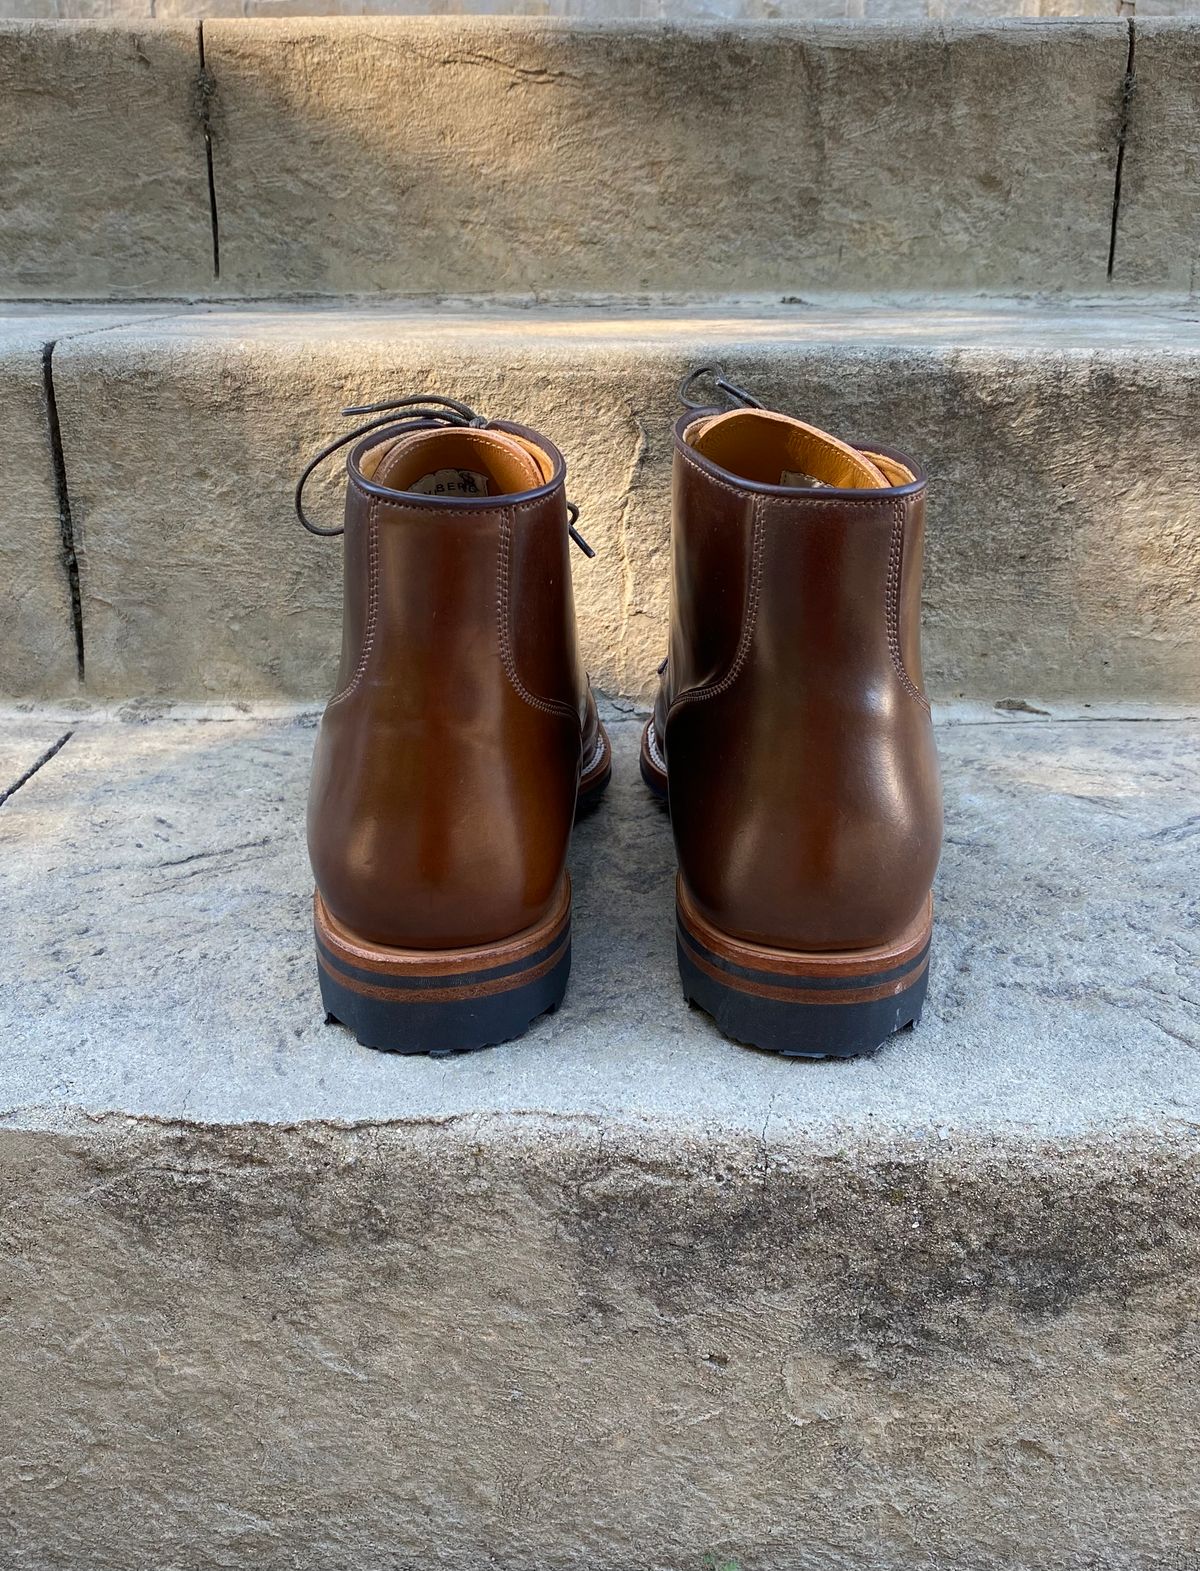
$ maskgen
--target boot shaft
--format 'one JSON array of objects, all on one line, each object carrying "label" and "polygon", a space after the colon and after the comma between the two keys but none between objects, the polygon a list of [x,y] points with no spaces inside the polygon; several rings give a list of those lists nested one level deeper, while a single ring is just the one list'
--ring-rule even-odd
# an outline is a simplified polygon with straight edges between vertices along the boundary
[{"label": "boot shaft", "polygon": [[[940,844],[940,794],[928,704],[922,690],[919,625],[925,482],[912,466],[890,454],[853,449],[805,426],[756,410],[731,416],[686,415],[676,428],[672,622],[668,675],[656,714],[656,732],[669,766],[672,815],[682,877],[701,914],[721,928],[758,944],[810,951],[867,948],[889,941],[909,923],[926,899]],[[817,472],[834,482],[806,485]]]},{"label": "boot shaft", "polygon": [[342,655],[334,703],[352,687],[378,690],[393,717],[423,728],[482,705],[503,679],[541,706],[579,715],[584,695],[574,616],[563,460],[547,441],[522,427],[498,423],[481,430],[369,436],[351,455],[345,512]]},{"label": "boot shaft", "polygon": [[343,645],[337,688],[323,716],[316,748],[309,805],[309,846],[318,886],[332,917],[371,942],[400,947],[456,948],[505,938],[536,924],[559,898],[581,764],[581,741],[597,727],[579,662],[572,595],[563,461],[550,443],[519,426],[497,424],[480,429],[382,431],[366,437],[351,454],[345,516]]}]

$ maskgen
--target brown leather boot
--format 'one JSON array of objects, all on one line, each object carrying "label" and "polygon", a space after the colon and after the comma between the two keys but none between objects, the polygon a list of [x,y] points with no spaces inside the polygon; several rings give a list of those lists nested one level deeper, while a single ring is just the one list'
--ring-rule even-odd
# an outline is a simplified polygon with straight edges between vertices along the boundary
[{"label": "brown leather boot", "polygon": [[927,983],[932,910],[931,887],[942,839],[940,789],[929,707],[923,691],[919,632],[925,479],[911,462],[885,450],[856,448],[758,404],[719,377],[740,408],[721,410],[691,406],[675,427],[672,601],[669,656],[642,749],[641,773],[654,791],[669,798],[678,862],[678,957],[685,993],[735,1039],[795,1057],[847,1057],[872,1051],[891,1033],[919,1019]]},{"label": "brown leather boot", "polygon": [[568,539],[579,540],[564,492],[565,462],[552,444],[534,431],[503,421],[487,422],[455,401],[426,398],[345,411],[381,416],[327,448],[308,466],[297,490],[297,512],[315,533],[302,508],[303,483],[319,462],[353,438],[345,512],[343,645],[336,691],[325,710],[316,744],[307,814],[318,962],[324,1008],[369,1047],[438,1055],[510,1040],[563,998],[570,964],[571,883],[564,864],[578,801],[598,797],[609,777],[612,757],[577,651]]}]

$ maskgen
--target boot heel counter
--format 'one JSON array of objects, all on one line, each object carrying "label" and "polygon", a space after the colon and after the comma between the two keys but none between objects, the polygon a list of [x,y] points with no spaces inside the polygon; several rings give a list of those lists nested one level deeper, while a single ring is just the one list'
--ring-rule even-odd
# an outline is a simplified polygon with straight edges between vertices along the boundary
[{"label": "boot heel counter", "polygon": [[810,771],[771,764],[769,740],[756,736],[737,706],[735,689],[709,702],[674,711],[668,723],[668,792],[680,876],[704,918],[731,935],[766,946],[804,950],[869,948],[888,941],[907,926],[928,896],[939,857],[942,825],[940,782],[929,714],[905,692],[897,695],[914,713],[902,754],[884,738],[869,736],[834,762],[832,749],[814,737],[814,752],[821,761]]},{"label": "boot heel counter", "polygon": [[726,931],[768,946],[805,949],[870,947],[888,940],[914,917],[928,893],[941,844],[940,786],[928,703],[920,686],[919,613],[920,519],[912,520],[912,500],[868,496],[762,504],[763,546],[756,560],[738,652],[725,677],[703,693],[681,694],[668,714],[667,754],[671,809],[682,877],[705,917]]},{"label": "boot heel counter", "polygon": [[[579,717],[575,704],[553,690],[544,698],[531,687],[548,672],[570,684],[536,634],[513,639],[511,620],[513,561],[523,548],[511,539],[513,508],[451,514],[414,504],[373,500],[363,514],[358,549],[357,649],[344,649],[340,686],[325,710],[316,744],[309,803],[309,852],[319,890],[334,915],[365,939],[398,946],[452,948],[507,937],[539,921],[555,897],[565,864],[579,768]],[[573,622],[561,607],[542,612],[544,620],[573,630]]]}]

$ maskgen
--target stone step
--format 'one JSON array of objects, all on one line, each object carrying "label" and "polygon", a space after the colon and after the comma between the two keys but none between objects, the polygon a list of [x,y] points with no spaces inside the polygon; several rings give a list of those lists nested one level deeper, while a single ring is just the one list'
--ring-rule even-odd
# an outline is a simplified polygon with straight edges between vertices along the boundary
[{"label": "stone step", "polygon": [[609,23],[486,17],[0,24],[0,96],[22,106],[5,124],[5,204],[0,219],[0,289],[16,298],[268,297],[364,293],[807,290],[1098,290],[1116,287],[1179,291],[1194,288],[1200,209],[1193,172],[1200,152],[1200,26],[1190,20],[1113,18],[889,25],[875,22]]},{"label": "stone step", "polygon": [[18,1482],[5,1505],[5,1564],[70,1571],[160,1571],[167,1565],[302,1571],[353,1568],[871,1567],[876,1571],[1186,1566],[1197,1538],[1195,1329],[1200,1308],[1199,723],[995,716],[939,726],[948,808],[930,996],[924,1022],[867,1063],[799,1065],[731,1046],[681,1000],[674,969],[670,825],[636,779],[637,721],[610,710],[617,763],[610,798],[575,834],[575,967],[564,1007],[515,1044],[445,1063],[374,1055],[322,1020],[312,958],[302,820],[313,717],[157,714],[133,707],[123,718],[75,711],[16,716],[0,727],[0,762],[12,781],[67,731],[69,740],[0,807],[0,909],[12,913],[1,1002],[0,1239],[5,1264],[0,1449]]},{"label": "stone step", "polygon": [[[1034,702],[1050,699],[1190,701],[1200,696],[1200,482],[1192,456],[1200,409],[1200,325],[1186,308],[943,301],[933,306],[759,301],[666,307],[502,308],[496,306],[176,309],[120,318],[23,315],[0,324],[0,403],[17,479],[0,497],[0,551],[19,596],[0,630],[0,675],[9,694],[29,696],[315,699],[330,691],[340,620],[340,546],[304,535],[291,512],[291,486],[305,459],[341,430],[340,406],[422,389],[454,393],[491,415],[525,419],[560,444],[596,562],[577,561],[575,580],[584,653],[599,687],[644,699],[665,649],[669,537],[670,434],[679,379],[691,365],[714,357],[767,400],[847,435],[886,442],[914,455],[932,475],[925,613],[928,680],[935,695]],[[338,518],[340,474],[332,465],[313,506]],[[56,419],[46,422],[47,373]]]},{"label": "stone step", "polygon": [[[802,21],[844,20],[902,22],[1058,18],[1132,16],[1139,18],[1193,16],[1200,10],[1199,0],[983,0],[864,0],[768,0],[670,0],[456,0],[454,15],[557,17],[572,21],[654,21],[687,24],[699,21],[752,22],[764,19]],[[152,19],[281,18],[342,15],[445,16],[447,0],[104,0],[104,15],[127,22]],[[97,14],[96,0],[0,0],[0,17],[47,20],[93,19]]]}]

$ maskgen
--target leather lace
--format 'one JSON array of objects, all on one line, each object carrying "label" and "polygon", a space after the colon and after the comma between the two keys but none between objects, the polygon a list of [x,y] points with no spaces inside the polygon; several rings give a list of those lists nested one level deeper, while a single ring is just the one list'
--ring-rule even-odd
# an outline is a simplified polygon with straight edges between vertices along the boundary
[{"label": "leather lace", "polygon": [[696,411],[719,407],[710,400],[697,402],[689,396],[695,384],[705,377],[710,378],[718,390],[724,394],[731,407],[738,408],[765,409],[764,405],[750,393],[728,379],[720,365],[714,363],[697,366],[685,376],[678,389],[678,396],[684,408]]},{"label": "leather lace", "polygon": [[[402,434],[424,429],[485,428],[491,421],[460,401],[439,395],[408,395],[401,398],[345,407],[340,411],[343,417],[367,416],[371,417],[320,449],[306,465],[297,482],[294,495],[295,514],[305,529],[315,536],[328,538],[344,535],[344,526],[328,527],[315,524],[304,509],[304,489],[315,470],[341,449],[377,429],[387,426]],[[596,554],[576,528],[579,512],[577,505],[567,501],[568,532],[575,545],[590,559]]]}]

